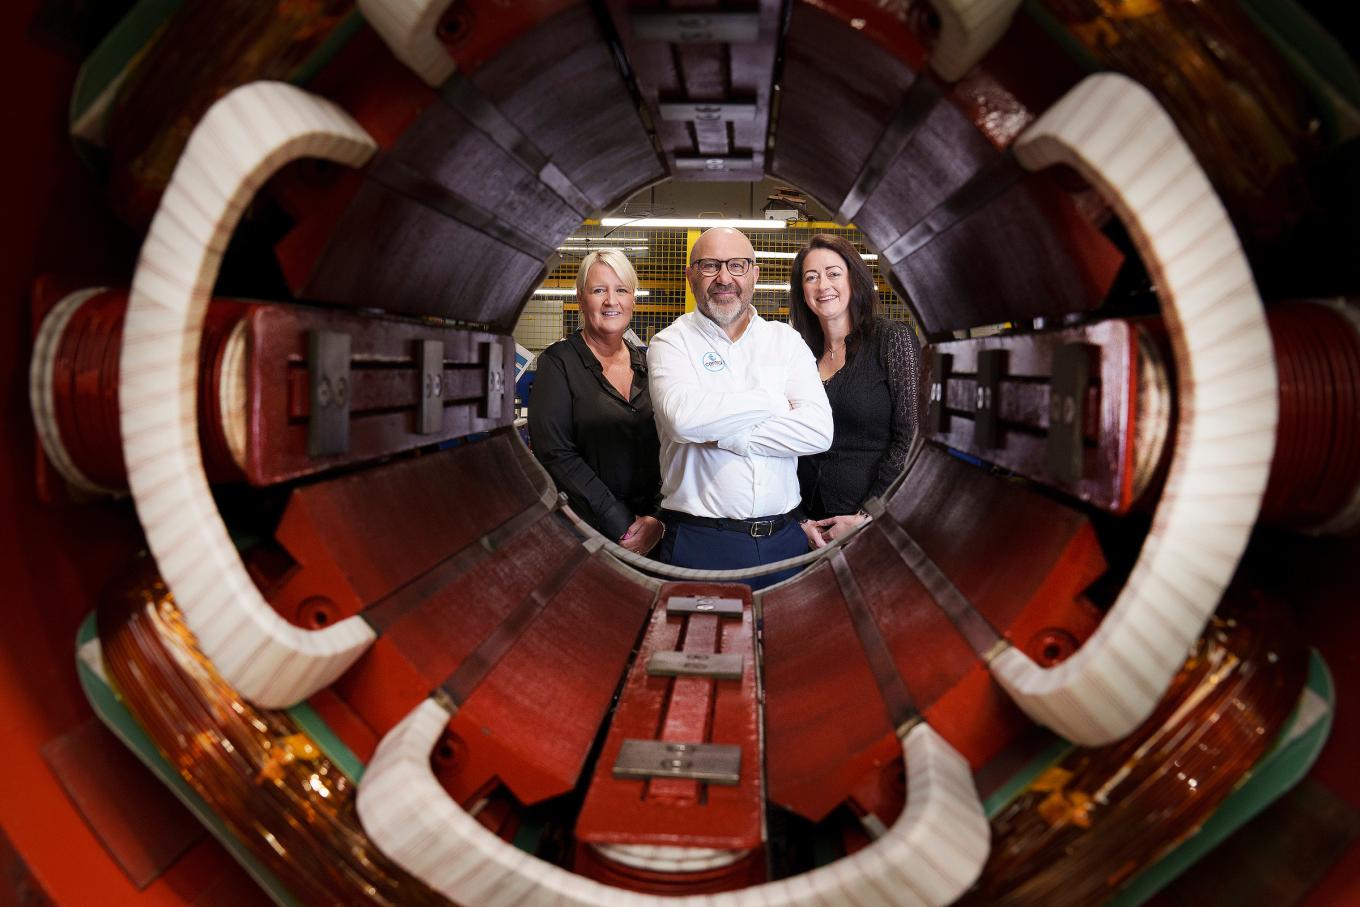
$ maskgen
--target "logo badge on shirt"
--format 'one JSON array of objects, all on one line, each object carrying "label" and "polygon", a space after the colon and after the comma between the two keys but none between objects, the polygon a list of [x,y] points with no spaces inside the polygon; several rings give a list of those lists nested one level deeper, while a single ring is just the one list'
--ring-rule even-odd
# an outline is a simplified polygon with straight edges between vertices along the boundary
[{"label": "logo badge on shirt", "polygon": [[725,362],[720,355],[713,351],[707,351],[703,356],[701,361],[704,368],[711,372],[717,372],[725,369]]}]

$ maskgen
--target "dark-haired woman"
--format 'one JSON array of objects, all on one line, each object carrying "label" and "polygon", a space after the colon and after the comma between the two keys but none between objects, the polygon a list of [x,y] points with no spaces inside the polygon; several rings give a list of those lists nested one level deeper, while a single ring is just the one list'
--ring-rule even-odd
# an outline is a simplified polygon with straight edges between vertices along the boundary
[{"label": "dark-haired woman", "polygon": [[828,452],[800,458],[798,471],[805,522],[803,527],[812,547],[820,547],[866,521],[864,502],[884,494],[903,468],[916,429],[920,351],[912,328],[877,316],[878,291],[856,247],[842,237],[818,233],[794,258],[790,292],[790,321],[813,351],[834,414],[834,441]]}]

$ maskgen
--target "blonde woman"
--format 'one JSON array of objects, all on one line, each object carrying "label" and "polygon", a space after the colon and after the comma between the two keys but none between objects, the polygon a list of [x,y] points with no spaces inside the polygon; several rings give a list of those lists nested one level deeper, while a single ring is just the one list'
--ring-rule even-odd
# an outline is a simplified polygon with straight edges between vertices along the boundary
[{"label": "blonde woman", "polygon": [[576,297],[580,307],[580,330],[548,347],[540,356],[529,405],[528,423],[533,451],[573,509],[585,521],[628,550],[647,555],[665,532],[656,516],[660,486],[659,445],[649,393],[645,352],[624,339],[634,310],[637,285],[636,271],[623,253],[613,249],[589,252],[583,259],[576,279]]}]

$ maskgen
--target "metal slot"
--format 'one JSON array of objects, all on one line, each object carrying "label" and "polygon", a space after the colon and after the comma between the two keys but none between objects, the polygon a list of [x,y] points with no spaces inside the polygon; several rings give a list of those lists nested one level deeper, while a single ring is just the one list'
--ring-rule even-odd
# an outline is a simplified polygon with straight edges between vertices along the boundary
[{"label": "metal slot", "polygon": [[876,191],[882,180],[913,135],[941,100],[940,92],[933,79],[918,76],[910,86],[894,118],[887,124],[851,188],[835,214],[835,220],[840,223],[851,223],[866,201]]},{"label": "metal slot", "polygon": [[1067,343],[1054,350],[1050,383],[1049,422],[1046,446],[1046,466],[1052,478],[1063,483],[1075,483],[1084,477],[1084,447],[1083,438],[1085,402],[1090,381],[1092,352],[1099,349],[1092,344],[1080,343]]},{"label": "metal slot", "polygon": [[720,598],[711,596],[682,597],[669,598],[666,607],[667,615],[710,614],[715,614],[721,617],[740,617],[743,609],[743,599]]},{"label": "metal slot", "polygon": [[348,453],[349,444],[351,336],[347,333],[315,330],[308,333],[308,360],[310,400],[308,432],[308,455],[314,458]]},{"label": "metal slot", "polygon": [[977,358],[977,372],[974,426],[974,440],[978,447],[994,449],[1000,446],[999,439],[1000,435],[998,413],[999,401],[998,396],[1000,381],[1006,370],[1007,351],[1003,349],[987,349],[979,351]]},{"label": "metal slot", "polygon": [[654,652],[646,665],[646,674],[654,676],[697,676],[718,679],[740,680],[743,672],[743,655],[739,653],[724,654],[671,651]]},{"label": "metal slot", "polygon": [[632,14],[632,28],[635,39],[646,41],[658,41],[679,44],[709,43],[714,44],[754,43],[759,38],[759,14],[742,12],[713,12],[649,13],[639,12]]},{"label": "metal slot", "polygon": [[939,434],[945,432],[947,427],[946,402],[946,389],[952,368],[953,354],[936,352],[932,352],[931,382],[929,390],[929,399],[926,418],[927,430],[930,434]]},{"label": "metal slot", "polygon": [[682,743],[635,739],[625,739],[613,768],[613,777],[630,779],[671,778],[691,779],[716,784],[734,786],[740,782],[741,750],[740,746],[708,743]]},{"label": "metal slot", "polygon": [[442,341],[420,340],[417,344],[417,371],[419,384],[416,428],[417,434],[433,434],[442,431],[445,393],[444,385],[444,358]]}]

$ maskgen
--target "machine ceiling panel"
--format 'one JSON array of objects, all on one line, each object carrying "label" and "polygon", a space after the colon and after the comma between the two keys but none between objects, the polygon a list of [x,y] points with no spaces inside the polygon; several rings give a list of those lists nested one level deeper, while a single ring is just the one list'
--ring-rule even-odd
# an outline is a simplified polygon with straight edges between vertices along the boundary
[{"label": "machine ceiling panel", "polygon": [[304,293],[308,298],[363,307],[377,307],[395,313],[433,316],[492,324],[511,318],[519,303],[536,284],[543,265],[543,256],[520,250],[474,226],[411,199],[371,180],[362,188],[351,205]]},{"label": "machine ceiling panel", "polygon": [[587,4],[547,19],[473,74],[471,81],[573,181],[596,208],[605,208],[666,175],[640,119],[634,99]]},{"label": "machine ceiling panel", "polygon": [[565,224],[572,226],[589,212],[572,210],[569,204],[521,161],[498,145],[460,113],[441,103],[431,107],[401,139],[390,155],[447,187],[531,237],[542,239],[553,236]]},{"label": "machine ceiling panel", "polygon": [[[884,245],[884,255],[912,301],[926,331],[931,334],[974,326],[1011,322],[1094,309],[1101,304],[1123,260],[1115,246],[1076,212],[1069,198],[1041,175],[1007,176],[1012,168],[1008,159],[985,172],[908,230],[900,240]],[[974,209],[974,188],[979,196],[997,193]]]},{"label": "machine ceiling panel", "polygon": [[887,123],[899,107],[915,77],[901,61],[836,18],[805,5],[796,6],[785,41],[783,72],[780,87],[780,108],[769,169],[781,179],[788,180],[834,211],[852,188]]},{"label": "machine ceiling panel", "polygon": [[914,79],[906,64],[839,19],[804,5],[794,11],[787,38],[772,169],[857,225],[890,263],[927,333],[1092,309],[1100,303],[1121,260],[1113,246],[1075,211],[1070,202],[1044,179],[1028,178],[1018,187],[1019,170],[983,136],[963,109],[928,74]]},{"label": "machine ceiling panel", "polygon": [[[933,91],[934,100],[906,135],[900,151],[888,160],[876,185],[869,187],[866,199],[853,215],[855,224],[884,248],[888,241],[922,219],[960,187],[982,166],[998,159],[1000,155],[956,106],[940,99],[938,91]],[[918,86],[931,82],[928,76],[913,85],[913,93],[921,90]]]},{"label": "machine ceiling panel", "polygon": [[683,4],[642,8],[618,1],[609,3],[609,11],[635,76],[637,87],[655,125],[656,136],[674,177],[685,179],[758,181],[764,175],[766,138],[771,115],[771,89],[778,46],[782,3],[766,0],[739,10],[694,8]]},{"label": "machine ceiling panel", "polygon": [[366,181],[338,225],[303,294],[309,298],[415,315],[428,315],[489,324],[509,330],[557,244],[595,208],[606,206],[665,175],[628,89],[589,9],[577,8],[545,20],[467,78],[457,73],[441,88],[441,102],[431,104],[389,152],[365,173]]}]

